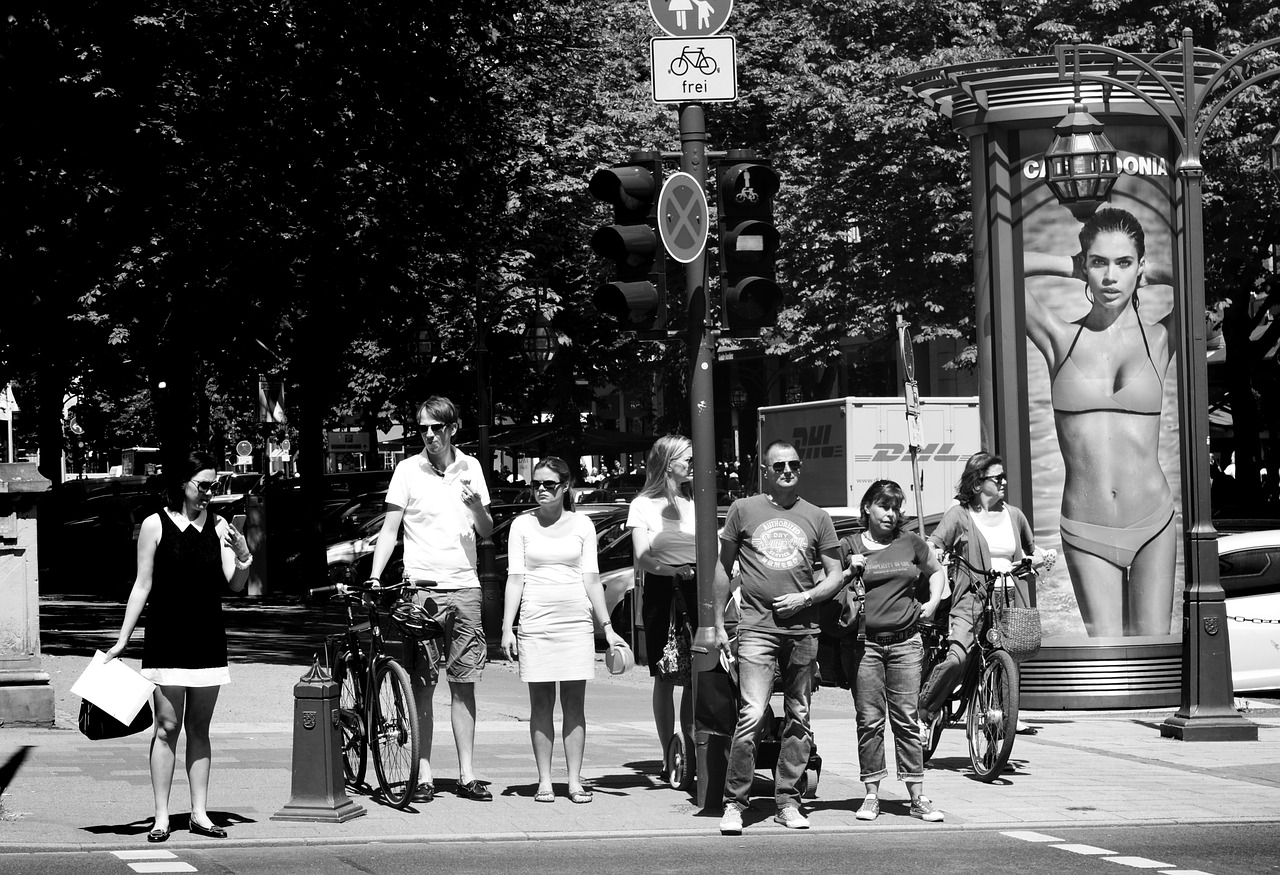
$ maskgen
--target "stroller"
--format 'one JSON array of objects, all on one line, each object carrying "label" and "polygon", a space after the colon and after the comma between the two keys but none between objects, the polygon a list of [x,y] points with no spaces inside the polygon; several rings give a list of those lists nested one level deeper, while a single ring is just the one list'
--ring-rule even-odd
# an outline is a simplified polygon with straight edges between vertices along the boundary
[{"label": "stroller", "polygon": [[[707,750],[702,758],[703,768],[697,776],[701,798],[709,791],[718,793],[724,784],[729,746],[734,733],[739,706],[739,692],[736,663],[731,663],[722,655],[714,670],[699,673],[694,719],[695,727],[685,727],[673,738],[667,757],[667,780],[672,787],[686,791],[693,788],[695,780],[692,755],[696,736],[696,745]],[[756,769],[776,772],[786,716],[777,716],[771,702],[766,707],[764,726],[757,740]],[[816,797],[823,764],[814,741],[805,773],[801,777],[797,789],[802,797],[811,799]],[[731,650],[736,654],[737,640],[738,602],[736,593],[726,608],[726,630],[730,637]],[[781,695],[779,670],[775,674],[774,695]]]}]

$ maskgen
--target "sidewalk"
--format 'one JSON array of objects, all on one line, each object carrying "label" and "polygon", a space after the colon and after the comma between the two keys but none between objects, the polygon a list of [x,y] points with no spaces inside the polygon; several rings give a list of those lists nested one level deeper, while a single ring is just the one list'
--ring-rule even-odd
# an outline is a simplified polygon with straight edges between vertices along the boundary
[{"label": "sidewalk", "polygon": [[[718,812],[701,814],[689,795],[666,787],[656,776],[660,768],[649,710],[648,680],[642,669],[616,679],[601,672],[587,689],[588,733],[584,777],[596,790],[593,804],[575,806],[565,797],[563,751],[556,742],[557,803],[534,803],[535,775],[528,737],[526,692],[511,665],[491,665],[478,692],[477,775],[491,782],[496,800],[487,804],[462,800],[451,793],[457,765],[448,724],[447,693],[436,694],[435,763],[439,796],[429,804],[399,812],[363,795],[351,797],[368,813],[343,824],[295,823],[269,819],[291,800],[293,684],[303,671],[297,666],[237,664],[215,715],[211,813],[231,833],[223,845],[358,843],[377,841],[511,840],[537,837],[699,834],[718,837]],[[972,778],[963,729],[947,729],[926,774],[926,791],[946,813],[945,824],[925,824],[907,817],[904,786],[891,778],[883,784],[884,814],[872,824],[853,818],[861,797],[852,709],[846,690],[823,689],[814,696],[814,731],[824,764],[816,797],[805,806],[816,831],[1040,827],[1095,824],[1280,821],[1280,709],[1249,714],[1260,727],[1258,743],[1189,743],[1160,738],[1159,726],[1170,712],[1032,712],[1022,715],[1037,733],[1017,737],[1010,770],[990,786]],[[89,742],[75,730],[65,690],[75,678],[59,667],[58,729],[0,728],[0,763],[26,744],[34,748],[0,800],[0,852],[94,850],[145,847],[151,812],[145,734],[115,741]],[[180,761],[172,795],[175,831],[167,847],[210,842],[186,833],[187,788]],[[781,830],[776,824],[767,773],[760,773],[754,811],[747,813],[748,831]]]}]

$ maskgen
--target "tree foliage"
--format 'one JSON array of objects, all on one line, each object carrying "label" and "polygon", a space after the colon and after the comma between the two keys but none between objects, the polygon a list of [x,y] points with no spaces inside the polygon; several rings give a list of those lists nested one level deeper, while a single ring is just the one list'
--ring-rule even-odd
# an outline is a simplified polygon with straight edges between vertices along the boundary
[{"label": "tree foliage", "polygon": [[[481,340],[492,367],[497,412],[524,421],[548,409],[570,418],[605,384],[648,396],[655,382],[679,387],[686,365],[679,343],[657,348],[620,337],[597,319],[588,301],[602,271],[586,242],[606,213],[585,192],[589,174],[637,149],[678,150],[675,108],[651,102],[647,42],[656,30],[639,0],[497,0],[358,3],[335,15],[331,4],[272,1],[90,3],[18,3],[3,26],[0,194],[6,204],[0,254],[10,305],[0,336],[0,382],[12,380],[50,448],[62,442],[61,404],[68,393],[81,396],[87,432],[116,447],[156,438],[216,445],[254,433],[252,398],[257,373],[280,372],[308,410],[304,447],[327,425],[354,421],[370,429],[403,419],[424,392],[443,388],[474,410]],[[921,336],[973,337],[971,222],[967,145],[945,121],[894,84],[897,77],[926,67],[1045,52],[1074,37],[1143,52],[1167,50],[1188,25],[1200,44],[1227,53],[1277,32],[1277,11],[1263,2],[965,2],[961,0],[737,0],[727,30],[738,39],[740,100],[706,108],[711,149],[754,148],[772,158],[784,181],[777,203],[789,304],[766,350],[798,364],[831,362],[851,335],[882,336],[901,313]],[[1227,295],[1271,293],[1261,256],[1276,242],[1276,188],[1257,163],[1278,119],[1274,90],[1243,95],[1220,121],[1205,156],[1209,287]],[[549,372],[538,376],[519,353],[519,337],[539,310],[553,315],[561,347]],[[436,363],[416,364],[408,342],[420,325],[433,334]]]}]

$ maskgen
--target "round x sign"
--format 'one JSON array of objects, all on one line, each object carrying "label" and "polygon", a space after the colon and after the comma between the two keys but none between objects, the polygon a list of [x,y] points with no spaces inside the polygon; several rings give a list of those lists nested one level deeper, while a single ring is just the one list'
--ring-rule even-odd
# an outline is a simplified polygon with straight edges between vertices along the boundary
[{"label": "round x sign", "polygon": [[679,262],[689,264],[705,251],[708,235],[709,209],[703,188],[691,174],[678,172],[667,178],[660,193],[658,205],[658,229],[665,249],[670,256]]}]

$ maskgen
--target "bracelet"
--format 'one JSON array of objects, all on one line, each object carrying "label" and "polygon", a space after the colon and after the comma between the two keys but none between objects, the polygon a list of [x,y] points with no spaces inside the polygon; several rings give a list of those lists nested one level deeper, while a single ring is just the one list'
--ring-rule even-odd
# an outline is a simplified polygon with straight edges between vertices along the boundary
[{"label": "bracelet", "polygon": [[606,621],[602,623],[602,627],[607,628],[612,626],[610,625],[612,625],[610,621]]},{"label": "bracelet", "polygon": [[247,570],[253,563],[253,556],[249,555],[248,557],[242,560],[237,556],[235,560],[235,568],[239,571]]}]

